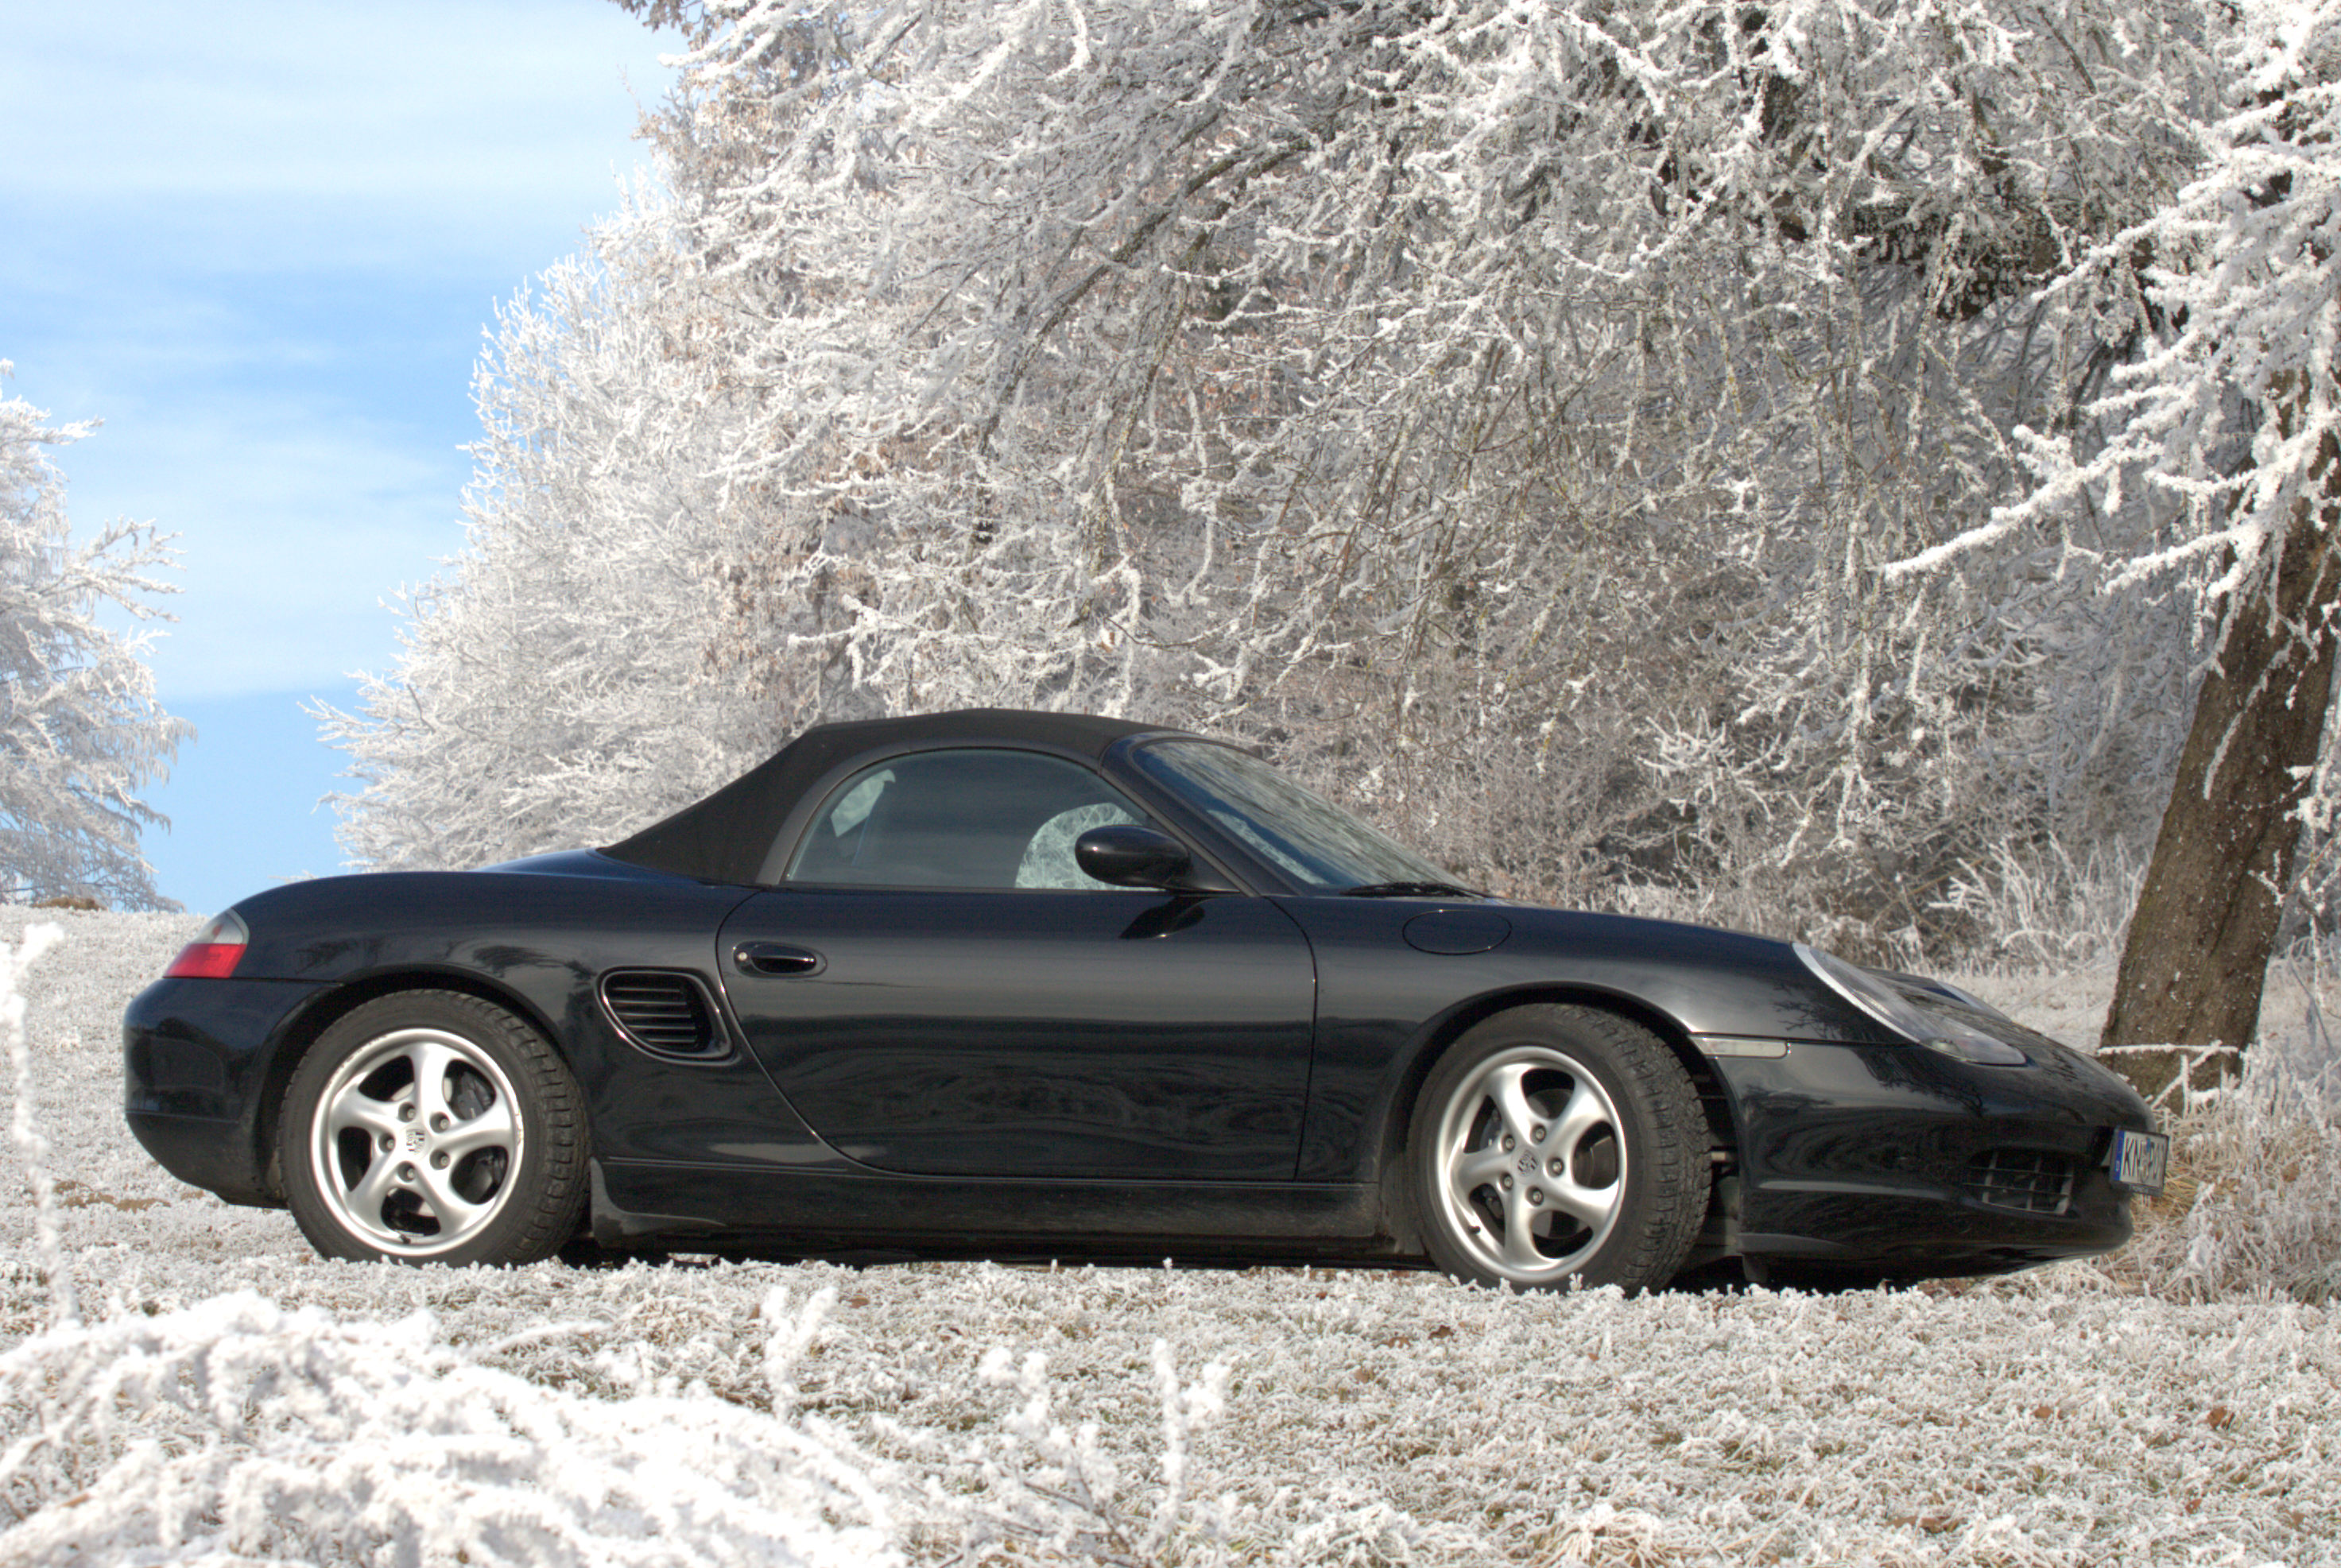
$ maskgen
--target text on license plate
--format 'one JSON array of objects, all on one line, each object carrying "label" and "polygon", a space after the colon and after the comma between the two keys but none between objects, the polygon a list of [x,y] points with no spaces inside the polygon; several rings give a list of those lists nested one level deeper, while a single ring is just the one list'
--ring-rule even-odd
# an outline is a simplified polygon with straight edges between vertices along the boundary
[{"label": "text on license plate", "polygon": [[2170,1140],[2167,1135],[2123,1130],[2115,1131],[2107,1162],[2113,1183],[2117,1187],[2158,1196],[2165,1188]]}]

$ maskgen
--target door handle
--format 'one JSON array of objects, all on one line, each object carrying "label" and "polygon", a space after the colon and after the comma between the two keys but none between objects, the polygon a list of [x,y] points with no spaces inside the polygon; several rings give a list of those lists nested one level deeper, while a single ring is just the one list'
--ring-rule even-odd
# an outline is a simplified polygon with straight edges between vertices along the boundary
[{"label": "door handle", "polygon": [[779,943],[762,941],[742,942],[734,950],[733,960],[736,967],[745,973],[772,978],[802,978],[818,974],[826,962],[821,955],[812,950]]}]

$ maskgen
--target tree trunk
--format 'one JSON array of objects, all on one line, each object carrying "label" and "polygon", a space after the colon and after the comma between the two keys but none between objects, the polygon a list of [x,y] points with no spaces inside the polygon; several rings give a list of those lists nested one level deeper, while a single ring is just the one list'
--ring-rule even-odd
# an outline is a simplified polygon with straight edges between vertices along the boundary
[{"label": "tree trunk", "polygon": [[[2283,547],[2272,606],[2265,590],[2236,596],[2216,663],[2203,681],[2170,797],[2129,929],[2100,1047],[2151,1045],[2248,1047],[2256,1033],[2262,994],[2298,833],[2297,808],[2320,754],[2335,668],[2334,610],[2341,600],[2341,568],[2327,525],[2341,492],[2341,463],[2329,436],[2321,453],[2321,496],[2302,501]],[[2151,1097],[2170,1085],[2187,1058],[2169,1052],[2127,1055],[2112,1062]]]}]

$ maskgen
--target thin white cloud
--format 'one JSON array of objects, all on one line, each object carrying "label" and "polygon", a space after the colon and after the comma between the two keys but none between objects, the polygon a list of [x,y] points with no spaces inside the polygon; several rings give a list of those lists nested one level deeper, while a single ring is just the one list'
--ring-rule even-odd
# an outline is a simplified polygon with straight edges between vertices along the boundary
[{"label": "thin white cloud", "polygon": [[[548,219],[573,226],[614,203],[616,179],[643,158],[630,140],[637,98],[654,103],[672,74],[656,64],[664,44],[603,0],[534,0],[335,6],[279,3],[194,6],[151,4],[15,8],[0,64],[0,199],[101,229],[144,224],[222,264],[284,265],[314,251],[342,265],[354,251],[435,256],[452,244],[474,254]],[[239,235],[262,242],[237,254]]]},{"label": "thin white cloud", "polygon": [[153,660],[165,702],[315,686],[394,659],[396,621],[382,604],[459,547],[470,368],[496,302],[581,243],[580,229],[617,204],[619,176],[640,162],[635,99],[656,101],[672,77],[656,57],[673,46],[604,0],[434,0],[366,8],[283,1],[195,6],[136,0],[101,7],[12,6],[0,77],[0,356],[17,362],[16,391],[62,421],[103,419],[91,442],[65,452],[70,510],[84,531],[116,514],[154,521],[181,537],[179,620]]},{"label": "thin white cloud", "polygon": [[456,498],[470,465],[461,452],[420,450],[412,434],[262,397],[226,397],[206,412],[179,409],[134,444],[111,451],[107,430],[58,455],[70,477],[70,506],[81,531],[118,513],[153,519],[177,536],[179,592],[163,602],[178,619],[154,644],[152,663],[166,701],[330,684],[360,669],[385,670],[396,655],[395,621],[383,606],[403,586],[426,581],[463,543]]}]

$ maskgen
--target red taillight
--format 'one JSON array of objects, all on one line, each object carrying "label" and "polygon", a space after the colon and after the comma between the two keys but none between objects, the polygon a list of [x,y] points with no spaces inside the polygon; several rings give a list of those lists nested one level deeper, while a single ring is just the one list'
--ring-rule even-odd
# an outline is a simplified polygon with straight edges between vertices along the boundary
[{"label": "red taillight", "polygon": [[227,978],[233,975],[248,947],[248,932],[243,922],[231,912],[216,916],[183,948],[165,971],[166,978]]},{"label": "red taillight", "polygon": [[196,942],[184,948],[166,970],[167,978],[226,978],[232,975],[245,951],[245,945]]}]

